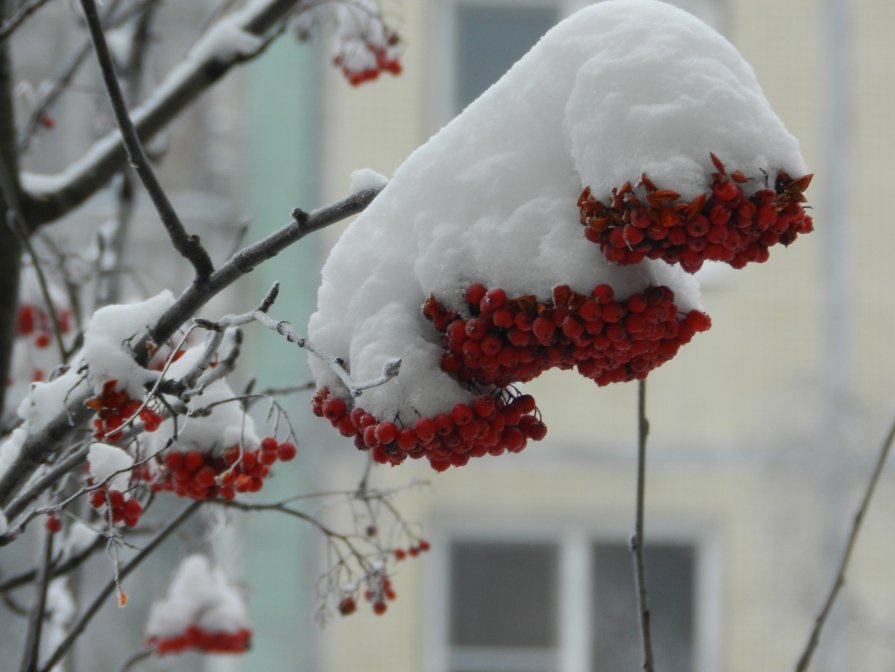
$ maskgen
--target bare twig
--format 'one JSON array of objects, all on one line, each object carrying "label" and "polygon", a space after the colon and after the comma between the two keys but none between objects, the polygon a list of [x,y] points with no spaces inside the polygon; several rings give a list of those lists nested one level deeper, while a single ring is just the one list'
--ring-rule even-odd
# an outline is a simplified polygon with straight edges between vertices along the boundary
[{"label": "bare twig", "polygon": [[845,579],[851,557],[865,517],[895,438],[895,422],[894,420],[882,445],[875,466],[872,472],[860,505],[855,514],[845,548],[829,593],[820,611],[817,615],[806,646],[795,668],[795,672],[806,672],[814,652],[819,642],[820,635],[838,595],[845,584]]},{"label": "bare twig", "polygon": [[136,667],[141,662],[147,659],[153,655],[153,650],[143,650],[137,652],[128,658],[122,665],[119,672],[128,672]]},{"label": "bare twig", "polygon": [[201,506],[201,502],[196,501],[189,504],[148,543],[143,549],[118,571],[117,576],[108,582],[85,610],[79,619],[73,624],[64,640],[60,643],[40,669],[40,672],[49,672],[62,658],[78,638],[105,602],[118,588],[118,583],[125,578],[169,536]]},{"label": "bare twig", "polygon": [[32,0],[20,6],[16,12],[7,20],[0,25],[0,41],[4,41],[11,35],[34,13],[46,4],[51,0]]},{"label": "bare twig", "polygon": [[[68,573],[80,567],[84,562],[105,545],[105,539],[99,535],[92,543],[78,553],[53,566],[50,578],[52,579]],[[0,583],[0,593],[6,592],[22,586],[35,580],[38,570],[32,569],[9,578]],[[58,556],[53,562],[60,562]]]},{"label": "bare twig", "polygon": [[80,0],[91,36],[101,72],[130,163],[146,189],[154,205],[175,249],[192,264],[199,279],[206,279],[213,271],[213,265],[207,252],[200,243],[198,236],[188,234],[169,200],[148,160],[136,129],[130,117],[126,102],[118,80],[94,0]]},{"label": "bare twig", "polygon": [[646,452],[649,424],[646,414],[646,387],[645,380],[638,380],[638,453],[636,503],[635,532],[630,541],[630,547],[634,558],[636,587],[642,649],[642,672],[655,672],[651,632],[651,614],[648,601],[644,547],[644,511],[646,475]]},{"label": "bare twig", "polygon": [[25,643],[23,649],[24,653],[20,668],[21,672],[33,672],[37,667],[43,622],[45,616],[47,591],[51,575],[51,564],[53,552],[53,534],[45,530],[41,563],[36,576],[35,587],[35,599],[30,609],[28,627]]}]

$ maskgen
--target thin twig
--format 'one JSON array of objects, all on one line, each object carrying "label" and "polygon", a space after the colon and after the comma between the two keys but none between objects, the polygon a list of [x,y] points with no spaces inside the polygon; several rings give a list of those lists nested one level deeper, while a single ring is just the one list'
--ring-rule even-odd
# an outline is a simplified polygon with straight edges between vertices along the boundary
[{"label": "thin twig", "polygon": [[635,532],[630,541],[630,547],[634,558],[636,587],[642,649],[642,671],[647,672],[655,672],[651,632],[651,614],[649,606],[646,578],[646,568],[644,552],[644,513],[646,474],[646,452],[649,424],[646,414],[646,380],[638,380],[638,450],[636,504]]},{"label": "thin twig", "polygon": [[139,177],[152,201],[175,249],[194,266],[197,278],[204,280],[213,272],[213,265],[207,252],[200,243],[198,236],[188,234],[157,178],[146,155],[136,129],[133,123],[115,71],[114,64],[104,34],[101,21],[94,0],[80,0],[101,72],[130,163]]},{"label": "thin twig", "polygon": [[[64,575],[80,567],[84,562],[105,545],[105,539],[100,535],[95,540],[78,553],[67,558],[60,564],[54,564],[51,572],[51,579]],[[24,585],[35,580],[39,569],[32,569],[4,580],[0,584],[0,593],[6,592]],[[63,559],[59,557],[54,559],[54,563],[58,562]]]},{"label": "thin twig", "polygon": [[141,662],[147,659],[153,655],[153,651],[150,649],[137,652],[124,661],[120,670],[120,672],[128,672],[136,667]]},{"label": "thin twig", "polygon": [[53,552],[53,542],[54,536],[50,531],[45,531],[41,563],[35,580],[35,598],[29,614],[28,628],[25,641],[23,658],[20,668],[21,672],[33,672],[37,666],[40,647],[42,628],[46,610],[47,591],[51,575],[51,564]]},{"label": "thin twig", "polygon": [[848,539],[832,585],[828,595],[820,611],[815,619],[814,625],[804,650],[795,668],[795,672],[806,672],[810,663],[812,656],[819,642],[821,632],[838,595],[845,584],[845,579],[851,557],[865,517],[895,438],[895,422],[894,420],[882,445],[874,468],[872,472],[860,505],[854,517]]},{"label": "thin twig", "polygon": [[96,596],[77,621],[70,629],[66,637],[57,647],[43,665],[40,672],[48,672],[58,663],[82,633],[92,619],[96,615],[107,599],[111,595],[118,589],[119,582],[125,578],[169,536],[201,506],[201,502],[195,501],[188,505],[150,541],[148,545],[129,561],[118,571],[117,576],[108,582]]},{"label": "thin twig", "polygon": [[7,20],[0,25],[0,42],[6,39],[12,34],[34,13],[51,0],[32,0],[22,6]]}]

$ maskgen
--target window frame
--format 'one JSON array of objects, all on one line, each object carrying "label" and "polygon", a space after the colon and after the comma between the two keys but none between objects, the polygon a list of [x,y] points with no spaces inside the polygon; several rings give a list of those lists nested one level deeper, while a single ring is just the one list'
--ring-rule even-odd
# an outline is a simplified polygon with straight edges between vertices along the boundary
[{"label": "window frame", "polygon": [[[509,518],[495,517],[471,521],[467,518],[447,520],[430,524],[433,552],[430,558],[423,598],[426,603],[424,629],[424,672],[450,672],[451,653],[450,632],[450,549],[453,542],[557,544],[559,553],[558,571],[559,601],[556,656],[557,672],[590,672],[590,609],[592,549],[596,543],[627,544],[631,533],[628,528],[607,522],[600,524],[579,520],[573,522],[547,519]],[[721,542],[715,527],[707,523],[679,523],[652,521],[646,544],[685,544],[694,548],[694,672],[713,672],[721,668],[723,584],[721,570]]]}]

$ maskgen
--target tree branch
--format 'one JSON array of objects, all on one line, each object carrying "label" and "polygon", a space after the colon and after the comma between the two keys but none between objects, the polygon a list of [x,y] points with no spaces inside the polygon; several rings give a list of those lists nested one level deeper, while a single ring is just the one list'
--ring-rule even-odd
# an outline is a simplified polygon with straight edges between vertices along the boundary
[{"label": "tree branch", "polygon": [[34,602],[29,611],[29,618],[22,662],[20,668],[21,672],[33,672],[37,668],[43,622],[46,614],[46,603],[47,591],[51,575],[50,569],[53,551],[53,534],[48,531],[44,531],[44,542],[41,563],[35,579],[35,595]]},{"label": "tree branch", "polygon": [[795,672],[806,672],[814,652],[819,642],[821,632],[838,595],[845,584],[845,578],[853,551],[855,547],[864,519],[869,507],[878,482],[885,466],[890,450],[895,439],[895,422],[894,420],[882,445],[874,468],[872,472],[860,505],[854,517],[849,536],[832,585],[824,604],[815,619],[814,626],[810,634],[804,650],[795,668]]},{"label": "tree branch", "polygon": [[[226,16],[209,29],[182,63],[170,72],[145,103],[133,112],[133,123],[140,138],[144,141],[151,137],[190,105],[206,90],[225,75],[233,66],[245,62],[258,54],[244,55],[236,52],[224,55],[202,47],[202,40],[214,34],[216,29],[236,16],[238,20],[235,27],[247,33],[262,37],[306,0],[264,0],[252,3],[238,14]],[[118,132],[112,132],[95,143],[80,160],[58,175],[50,177],[25,176],[26,195],[23,199],[23,208],[33,231],[42,224],[58,219],[82,203],[104,185],[125,164],[127,157]]]},{"label": "tree branch", "polygon": [[638,451],[636,505],[635,532],[630,541],[630,545],[634,560],[638,610],[640,619],[640,630],[642,649],[642,671],[647,672],[654,672],[654,662],[651,633],[651,615],[648,600],[644,551],[644,511],[646,476],[645,472],[647,439],[649,431],[649,424],[646,414],[646,380],[638,380]]},{"label": "tree branch", "polygon": [[[138,359],[143,363],[147,360],[149,343],[163,343],[214,296],[264,262],[311,233],[363,211],[380,191],[373,189],[354,194],[336,203],[314,211],[309,215],[303,212],[291,222],[262,240],[246,247],[228,260],[204,282],[192,284],[159,320],[153,329],[136,344],[134,350]],[[0,480],[0,506],[6,507],[12,498],[38,467],[46,461],[60,443],[92,416],[93,412],[83,404],[93,394],[90,389],[69,398],[65,409],[39,431],[27,437],[17,458]]]},{"label": "tree branch", "polygon": [[213,270],[213,265],[207,252],[200,243],[198,236],[188,234],[168,198],[148,160],[137,132],[130,118],[126,102],[117,77],[94,0],[80,0],[105,85],[130,163],[146,189],[154,205],[175,249],[192,264],[198,279],[206,279]]},{"label": "tree branch", "polygon": [[201,506],[201,502],[196,501],[189,504],[135,556],[117,572],[117,576],[110,580],[97,595],[78,620],[70,629],[66,637],[57,647],[41,668],[40,672],[48,672],[58,663],[81,634],[109,596],[116,591],[120,581],[127,577],[151,553]]},{"label": "tree branch", "polygon": [[10,36],[34,13],[46,4],[51,0],[32,0],[20,6],[17,11],[0,25],[0,41],[4,41]]}]

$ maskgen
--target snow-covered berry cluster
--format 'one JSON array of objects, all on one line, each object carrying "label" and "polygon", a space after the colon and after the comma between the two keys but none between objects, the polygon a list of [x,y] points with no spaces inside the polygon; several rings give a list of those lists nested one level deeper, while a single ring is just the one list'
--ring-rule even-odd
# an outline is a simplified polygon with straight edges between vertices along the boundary
[{"label": "snow-covered berry cluster", "polygon": [[668,287],[650,287],[623,300],[615,300],[614,290],[606,284],[597,285],[588,296],[576,292],[566,285],[555,286],[551,300],[539,301],[535,295],[509,298],[503,289],[474,284],[465,291],[468,317],[459,316],[430,296],[423,308],[424,314],[443,335],[443,342],[447,351],[441,361],[441,369],[457,376],[460,380],[501,387],[531,380],[550,368],[570,369],[576,367],[580,373],[602,385],[645,377],[648,372],[674,356],[681,345],[687,343],[696,332],[708,330],[710,323],[708,316],[696,309],[683,314],[675,305],[673,292]]},{"label": "snow-covered berry cluster", "polygon": [[168,637],[151,637],[146,639],[146,645],[151,648],[159,655],[172,654],[177,654],[192,650],[208,654],[237,654],[246,652],[250,648],[252,633],[250,629],[245,628],[232,632],[209,632],[197,625],[189,625],[184,632]]},{"label": "snow-covered berry cluster", "polygon": [[451,466],[463,466],[472,458],[521,451],[529,439],[540,440],[546,435],[546,427],[541,420],[533,398],[529,395],[516,395],[509,389],[499,390],[496,395],[481,395],[470,404],[458,403],[447,412],[430,417],[418,415],[413,421],[379,419],[356,405],[350,410],[344,399],[331,393],[328,388],[322,388],[312,396],[312,411],[319,417],[324,417],[344,436],[354,438],[355,444],[360,450],[369,450],[373,460],[382,464],[398,465],[408,457],[413,459],[426,458],[435,470],[442,471]]},{"label": "snow-covered berry cluster", "polygon": [[738,269],[751,262],[765,262],[769,257],[769,248],[779,243],[789,245],[800,235],[812,231],[814,224],[802,205],[806,200],[803,193],[810,183],[811,174],[793,180],[785,171],[778,171],[772,188],[748,189],[757,180],[737,171],[728,174],[722,161],[712,152],[711,159],[716,169],[708,190],[689,201],[682,200],[679,193],[669,189],[659,189],[645,173],[634,188],[629,181],[613,190],[603,202],[595,197],[587,186],[579,197],[580,220],[588,240],[598,244],[609,260],[622,264],[635,264],[646,258],[661,259],[670,264],[679,263],[684,270],[691,273],[698,271],[706,260],[725,262]]},{"label": "snow-covered berry cluster", "polygon": [[201,500],[220,498],[231,500],[239,493],[260,491],[272,465],[276,462],[293,460],[297,453],[297,448],[293,442],[279,442],[273,437],[266,437],[256,450],[241,449],[237,446],[230,447],[221,454],[193,450],[185,452],[174,450],[165,455],[162,468],[152,479],[150,487],[153,491],[163,491],[174,492],[177,496]]},{"label": "snow-covered berry cluster", "polygon": [[396,76],[401,74],[403,68],[393,48],[399,44],[399,37],[395,34],[390,34],[388,38],[388,46],[382,46],[369,42],[363,42],[363,46],[369,53],[369,57],[360,59],[354,58],[350,59],[340,53],[333,58],[334,65],[340,67],[344,76],[352,86],[358,86],[366,82],[376,80],[380,73],[386,72]]},{"label": "snow-covered berry cluster", "polygon": [[146,432],[151,432],[157,430],[163,419],[161,415],[151,408],[145,405],[143,401],[130,398],[126,389],[118,389],[118,382],[115,378],[103,383],[100,393],[85,402],[86,406],[96,411],[94,437],[101,440],[113,442],[120,440],[123,436],[123,432],[119,429],[137,413]]}]

